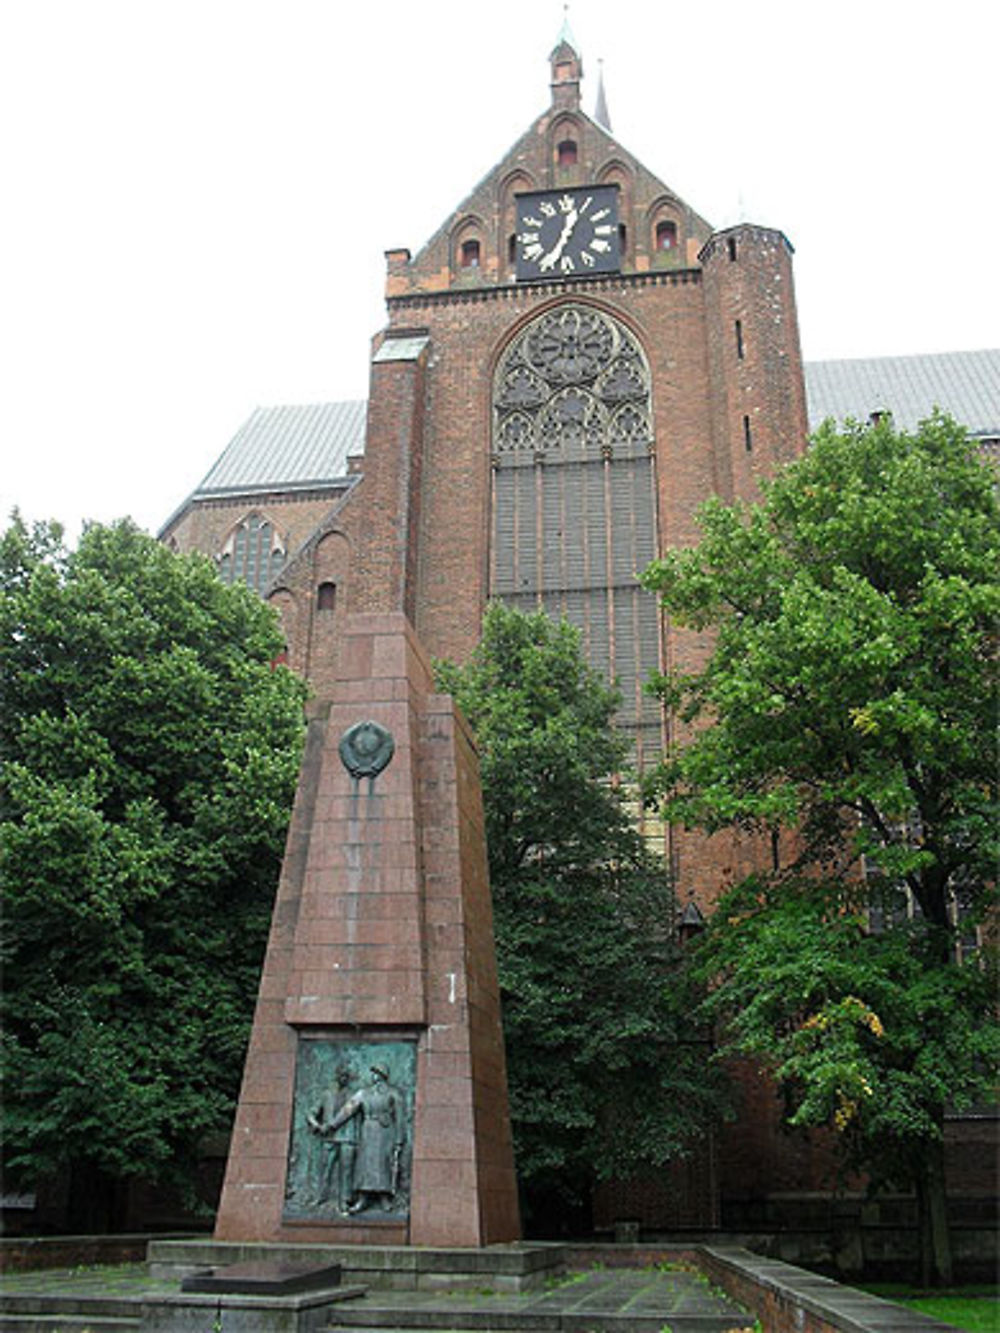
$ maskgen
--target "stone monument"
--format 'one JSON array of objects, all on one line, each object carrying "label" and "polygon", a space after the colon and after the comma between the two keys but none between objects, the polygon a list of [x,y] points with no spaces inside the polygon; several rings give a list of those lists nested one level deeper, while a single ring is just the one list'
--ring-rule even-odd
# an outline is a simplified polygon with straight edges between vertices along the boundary
[{"label": "stone monument", "polygon": [[340,627],[335,678],[327,699],[314,704],[260,989],[215,1234],[218,1241],[479,1247],[520,1237],[477,759],[469,734],[450,697],[435,693],[429,665],[404,612],[347,614]]}]

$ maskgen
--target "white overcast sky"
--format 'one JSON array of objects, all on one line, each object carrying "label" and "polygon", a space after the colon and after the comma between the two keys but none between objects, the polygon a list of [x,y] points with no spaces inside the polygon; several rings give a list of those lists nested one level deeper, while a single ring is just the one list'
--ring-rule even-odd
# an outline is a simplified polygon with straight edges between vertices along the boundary
[{"label": "white overcast sky", "polygon": [[[254,407],[366,396],[368,338],[383,323],[384,250],[405,245],[415,252],[549,101],[547,58],[564,18],[560,0],[153,0],[0,0],[0,517],[17,504],[28,518],[58,517],[74,536],[83,518],[107,521],[128,514],[154,532],[197,483]],[[780,227],[793,242],[803,353],[809,359],[965,350],[1000,345],[1000,151],[996,145],[1000,7],[991,0],[768,0],[703,0],[572,0],[568,17],[585,62],[584,109],[592,113],[601,57],[614,136],[716,227],[744,218]]]}]

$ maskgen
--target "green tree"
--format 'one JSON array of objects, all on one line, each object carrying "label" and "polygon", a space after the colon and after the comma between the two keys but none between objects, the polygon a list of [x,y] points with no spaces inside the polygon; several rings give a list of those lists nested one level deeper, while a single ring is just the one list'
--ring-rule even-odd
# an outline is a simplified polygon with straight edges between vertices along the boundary
[{"label": "green tree", "polygon": [[912,434],[877,426],[822,427],[807,454],[765,486],[761,504],[727,506],[715,498],[701,509],[702,543],[652,564],[643,579],[678,625],[716,632],[716,650],[704,670],[659,681],[660,692],[694,729],[692,741],[663,766],[655,782],[670,818],[711,831],[734,825],[766,832],[794,828],[797,852],[786,871],[739,886],[722,902],[704,944],[706,970],[716,976],[710,1011],[730,1016],[730,1047],[769,1057],[784,1085],[796,1124],[833,1124],[853,1162],[917,1190],[926,1268],[945,1281],[951,1273],[942,1168],[945,1107],[965,1107],[987,1089],[997,1042],[990,999],[992,969],[963,954],[959,940],[987,920],[996,868],[996,664],[998,512],[995,478],[958,425],[937,415]]},{"label": "green tree", "polygon": [[4,902],[4,1155],[8,1178],[29,1184],[67,1170],[72,1176],[71,1224],[102,1226],[115,1182],[135,1177],[189,1186],[200,1140],[230,1124],[296,776],[302,735],[302,686],[285,668],[271,668],[282,641],[272,611],[245,589],[224,586],[205,559],[177,557],[127,523],[86,529],[76,551],[67,554],[53,525],[27,526],[17,516],[0,540],[0,848]]},{"label": "green tree", "polygon": [[624,766],[628,743],[612,724],[619,696],[582,659],[578,631],[543,614],[525,615],[495,602],[486,612],[481,643],[465,667],[439,663],[438,683],[454,695],[476,734],[480,755],[515,1150],[519,1177],[535,1227],[544,1226],[546,1209],[565,1209],[568,1200],[585,1201],[593,1181],[613,1173],[625,1175],[680,1154],[718,1106],[718,1089],[705,1075],[705,1049],[687,1029],[673,936],[674,900],[662,863],[645,852],[614,777]]}]

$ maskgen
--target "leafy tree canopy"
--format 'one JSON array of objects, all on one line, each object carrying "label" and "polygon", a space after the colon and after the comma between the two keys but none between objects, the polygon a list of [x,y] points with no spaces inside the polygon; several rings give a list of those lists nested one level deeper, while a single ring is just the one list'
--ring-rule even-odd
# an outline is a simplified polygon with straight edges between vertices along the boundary
[{"label": "leafy tree canopy", "polygon": [[626,1173],[676,1155],[717,1108],[718,1088],[705,1074],[704,1047],[687,1028],[673,943],[674,900],[662,862],[646,853],[613,776],[624,764],[628,744],[612,723],[619,696],[584,662],[576,629],[540,614],[525,615],[495,602],[486,612],[481,643],[466,667],[438,664],[439,684],[453,694],[475,731],[480,753],[512,1114],[519,1177],[531,1198],[571,1196],[602,1175]]},{"label": "leafy tree canopy", "polygon": [[723,898],[704,943],[704,971],[713,978],[710,1012],[728,1018],[730,1047],[768,1057],[782,1079],[796,1124],[832,1124],[855,1164],[916,1186],[939,1277],[947,1272],[941,1144],[945,1105],[966,1105],[987,1088],[997,1039],[990,1005],[991,969],[959,947],[989,918],[997,857],[996,662],[1000,533],[995,478],[960,427],[937,414],[912,435],[879,425],[821,428],[807,454],[764,486],[761,504],[727,506],[716,498],[701,509],[704,538],[694,549],[671,552],[643,575],[677,625],[715,632],[715,650],[704,670],[659,680],[658,690],[692,728],[690,742],[665,763],[652,784],[671,818],[701,828],[793,829],[796,854],[786,870],[738,886]]},{"label": "leafy tree canopy", "polygon": [[839,433],[828,423],[805,456],[764,487],[765,500],[756,506],[726,506],[716,498],[702,508],[703,542],[653,563],[643,578],[678,624],[717,629],[716,650],[706,670],[660,681],[661,692],[689,720],[711,720],[656,777],[672,817],[713,830],[736,822],[759,828],[795,824],[808,862],[839,857],[845,840],[889,878],[906,882],[928,922],[947,931],[949,891],[958,888],[982,910],[996,863],[995,747],[998,514],[994,479],[955,422],[939,415],[912,436],[883,424]]},{"label": "leafy tree canopy", "polygon": [[231,1117],[296,777],[302,733],[302,685],[284,668],[271,669],[282,640],[272,612],[246,589],[223,585],[207,560],[175,556],[128,523],[87,529],[74,553],[64,551],[56,525],[26,526],[16,514],[0,541],[0,844],[5,918],[4,961],[5,1165],[11,1177],[30,1183],[73,1164],[104,1176],[185,1180],[199,1142],[207,1132],[227,1128]]}]

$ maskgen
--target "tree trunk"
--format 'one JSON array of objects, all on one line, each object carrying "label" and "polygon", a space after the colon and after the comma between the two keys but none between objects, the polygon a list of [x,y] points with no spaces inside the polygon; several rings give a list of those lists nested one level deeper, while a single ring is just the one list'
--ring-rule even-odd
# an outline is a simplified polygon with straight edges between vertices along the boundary
[{"label": "tree trunk", "polygon": [[947,1203],[944,1168],[944,1144],[943,1137],[927,1144],[917,1184],[918,1228],[920,1243],[920,1259],[921,1283],[926,1286],[950,1286],[953,1281],[953,1263],[947,1215]]}]

